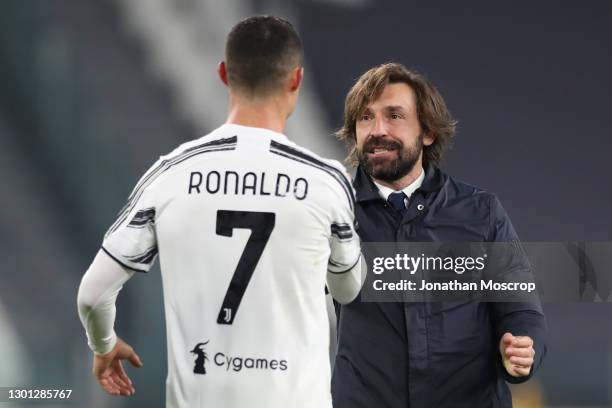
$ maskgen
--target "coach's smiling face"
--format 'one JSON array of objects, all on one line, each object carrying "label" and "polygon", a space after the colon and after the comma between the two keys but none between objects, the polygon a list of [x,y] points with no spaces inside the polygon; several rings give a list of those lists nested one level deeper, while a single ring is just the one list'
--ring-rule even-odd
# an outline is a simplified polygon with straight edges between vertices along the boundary
[{"label": "coach's smiling face", "polygon": [[423,146],[430,146],[433,142],[433,138],[428,135],[424,135],[417,116],[416,97],[412,88],[405,83],[395,83],[386,85],[378,98],[367,106],[357,118],[356,125],[356,140],[360,164],[371,177],[384,184],[388,184],[392,187],[404,188],[410,182],[420,174]]}]

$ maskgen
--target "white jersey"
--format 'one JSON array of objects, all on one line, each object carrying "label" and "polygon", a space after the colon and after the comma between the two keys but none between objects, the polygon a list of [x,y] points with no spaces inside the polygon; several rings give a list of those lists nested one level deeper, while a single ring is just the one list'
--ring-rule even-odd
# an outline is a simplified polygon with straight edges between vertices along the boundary
[{"label": "white jersey", "polygon": [[163,281],[168,348],[167,407],[331,407],[329,349],[329,331],[324,290],[327,274],[353,270],[360,257],[359,239],[354,229],[354,195],[343,166],[335,161],[323,159],[291,142],[283,135],[269,130],[226,124],[206,136],[183,145],[159,160],[141,179],[118,219],[105,236],[103,250],[126,268],[147,272],[159,253]]}]

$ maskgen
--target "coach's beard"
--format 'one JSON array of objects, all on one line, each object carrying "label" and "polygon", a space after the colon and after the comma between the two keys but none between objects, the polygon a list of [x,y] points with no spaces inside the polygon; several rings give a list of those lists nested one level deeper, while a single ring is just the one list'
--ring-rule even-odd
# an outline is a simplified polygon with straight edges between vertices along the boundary
[{"label": "coach's beard", "polygon": [[[420,134],[412,147],[406,147],[399,141],[380,138],[372,138],[366,142],[362,148],[358,150],[358,157],[359,163],[368,175],[375,179],[387,182],[393,182],[400,179],[411,172],[415,165],[418,161],[423,149],[423,134]],[[367,153],[372,151],[375,146],[383,146],[396,152],[398,156],[394,159],[376,158],[369,158]]]}]

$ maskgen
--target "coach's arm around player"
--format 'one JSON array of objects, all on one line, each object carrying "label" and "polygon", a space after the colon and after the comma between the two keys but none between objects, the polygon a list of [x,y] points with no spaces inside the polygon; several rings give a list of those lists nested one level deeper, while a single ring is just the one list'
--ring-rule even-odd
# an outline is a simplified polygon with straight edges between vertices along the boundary
[{"label": "coach's arm around player", "polygon": [[126,343],[116,335],[113,329],[115,317],[115,300],[124,283],[131,278],[134,272],[126,269],[113,260],[104,251],[100,250],[89,268],[83,277],[79,289],[77,300],[80,319],[87,332],[88,343],[94,354],[93,373],[101,387],[112,395],[132,396],[136,391],[129,377],[123,368],[121,360],[127,360],[135,367],[142,367],[142,362],[131,346]]}]

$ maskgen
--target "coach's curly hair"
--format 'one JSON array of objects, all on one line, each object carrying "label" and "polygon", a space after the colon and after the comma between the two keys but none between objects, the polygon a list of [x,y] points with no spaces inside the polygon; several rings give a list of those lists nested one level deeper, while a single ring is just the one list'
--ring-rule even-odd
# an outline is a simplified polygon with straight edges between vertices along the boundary
[{"label": "coach's curly hair", "polygon": [[358,158],[356,144],[356,121],[359,115],[365,110],[366,106],[378,98],[387,84],[400,83],[405,83],[413,89],[416,96],[417,116],[424,132],[434,137],[434,142],[429,146],[424,146],[423,157],[423,165],[430,163],[438,165],[454,134],[457,122],[452,116],[439,92],[425,77],[413,71],[398,63],[386,63],[371,69],[364,73],[350,90],[345,100],[344,119],[344,124],[336,133],[338,139],[345,141],[350,151],[346,161],[354,166],[358,164]]}]

